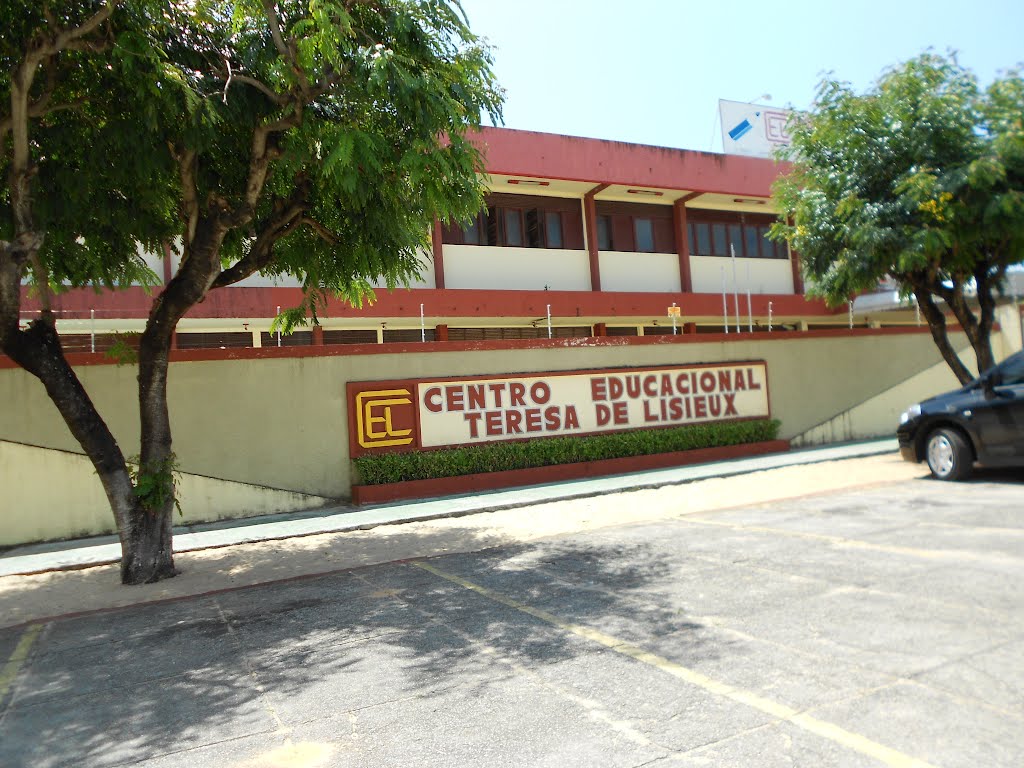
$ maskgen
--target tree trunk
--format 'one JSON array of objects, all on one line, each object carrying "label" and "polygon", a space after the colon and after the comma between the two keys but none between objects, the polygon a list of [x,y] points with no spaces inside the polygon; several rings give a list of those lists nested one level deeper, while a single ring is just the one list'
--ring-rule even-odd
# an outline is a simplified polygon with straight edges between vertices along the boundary
[{"label": "tree trunk", "polygon": [[975,353],[979,371],[983,371],[990,367],[994,364],[990,341],[990,334],[991,322],[987,331],[981,328],[977,318],[971,309],[964,294],[962,285],[958,284],[951,289],[944,290],[940,295],[944,298],[952,313],[964,331]]},{"label": "tree trunk", "polygon": [[121,583],[128,585],[151,583],[175,576],[178,572],[173,562],[172,533],[172,516],[174,504],[173,495],[160,508],[153,510],[146,508],[140,499],[136,498],[128,515],[130,522],[121,535],[122,546]]},{"label": "tree trunk", "polygon": [[177,574],[173,559],[172,526],[175,507],[174,469],[175,463],[167,397],[167,385],[172,337],[178,322],[185,312],[203,298],[219,271],[219,249],[225,229],[203,222],[178,273],[154,301],[139,347],[138,389],[140,424],[140,450],[139,473],[163,489],[157,498],[144,496],[131,531],[132,550],[130,558],[126,553],[122,562],[122,582],[128,584],[155,582]]},{"label": "tree trunk", "polygon": [[949,366],[961,384],[966,384],[975,378],[959,358],[949,341],[945,316],[935,303],[930,290],[926,287],[914,285],[914,294],[929,326],[933,339],[943,358]]},{"label": "tree trunk", "polygon": [[1003,269],[997,268],[994,275],[990,275],[988,265],[980,265],[975,273],[975,280],[980,311],[977,328],[977,338],[971,340],[977,359],[979,373],[986,371],[996,364],[991,345],[991,332],[995,322],[996,300],[993,294],[993,285],[999,285],[1002,281],[1005,273]]},{"label": "tree trunk", "polygon": [[143,514],[133,532],[133,548],[131,564],[126,556],[122,563],[122,583],[149,583],[174,576],[177,572],[174,566],[172,546],[172,525],[175,502],[172,443],[167,397],[167,378],[170,347],[170,333],[164,338],[153,332],[154,324],[149,324],[140,341],[139,356],[139,408],[141,431],[139,474],[147,473],[165,485],[162,501],[142,510]]}]

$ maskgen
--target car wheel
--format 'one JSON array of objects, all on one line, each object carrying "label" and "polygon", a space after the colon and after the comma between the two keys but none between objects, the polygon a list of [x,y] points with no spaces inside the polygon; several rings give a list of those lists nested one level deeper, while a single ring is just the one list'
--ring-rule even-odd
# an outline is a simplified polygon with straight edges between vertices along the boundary
[{"label": "car wheel", "polygon": [[932,432],[927,439],[926,448],[926,459],[932,475],[938,479],[954,481],[966,479],[970,474],[973,467],[973,457],[970,447],[962,434],[954,429],[946,428],[939,428]]}]

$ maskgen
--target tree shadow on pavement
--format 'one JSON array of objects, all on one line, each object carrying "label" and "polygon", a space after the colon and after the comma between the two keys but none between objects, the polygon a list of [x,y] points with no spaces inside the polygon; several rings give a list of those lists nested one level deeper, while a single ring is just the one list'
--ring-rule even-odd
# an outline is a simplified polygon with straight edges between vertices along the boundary
[{"label": "tree shadow on pavement", "polygon": [[[229,740],[271,748],[292,728],[330,720],[334,740],[348,738],[350,713],[405,699],[436,696],[455,689],[486,692],[502,681],[520,674],[543,675],[547,669],[606,649],[565,629],[493,598],[493,594],[641,646],[670,637],[676,654],[707,658],[721,650],[721,638],[686,616],[684,595],[687,587],[666,551],[644,541],[590,543],[578,537],[431,558],[430,566],[479,586],[484,594],[406,562],[400,562],[48,623],[15,685],[0,705],[0,764],[7,766],[105,766],[150,759]],[[0,632],[0,647],[8,649],[17,632]],[[452,529],[428,535],[450,538]],[[423,542],[427,550],[441,542]]]}]

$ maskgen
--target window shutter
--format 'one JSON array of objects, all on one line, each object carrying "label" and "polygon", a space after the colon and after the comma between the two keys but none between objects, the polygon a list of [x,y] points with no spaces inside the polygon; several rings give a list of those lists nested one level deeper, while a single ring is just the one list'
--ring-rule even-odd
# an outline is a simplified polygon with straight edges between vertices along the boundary
[{"label": "window shutter", "polygon": [[584,245],[583,226],[581,212],[577,211],[566,212],[562,214],[564,241],[564,248],[572,250],[584,250]]},{"label": "window shutter", "polygon": [[654,231],[654,239],[655,251],[661,253],[675,253],[676,251],[673,223],[671,219],[659,218],[653,219]]},{"label": "window shutter", "polygon": [[629,215],[612,215],[612,246],[614,251],[631,252],[635,250],[635,245],[632,219]]},{"label": "window shutter", "polygon": [[463,233],[461,228],[458,224],[453,223],[442,225],[442,243],[447,244],[459,245],[464,244]]}]

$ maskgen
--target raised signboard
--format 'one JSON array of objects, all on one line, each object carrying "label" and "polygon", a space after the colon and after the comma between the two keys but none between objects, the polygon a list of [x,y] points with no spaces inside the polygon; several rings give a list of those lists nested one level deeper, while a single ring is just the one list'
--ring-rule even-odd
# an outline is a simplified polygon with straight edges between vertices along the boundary
[{"label": "raised signboard", "polygon": [[772,158],[776,149],[792,143],[788,124],[793,110],[775,108],[767,106],[748,103],[720,100],[719,107],[722,132],[723,152],[727,154],[736,154],[767,158]]},{"label": "raised signboard", "polygon": [[404,451],[509,440],[587,434],[708,422],[766,418],[770,416],[766,364],[759,361],[651,369],[616,369],[425,380],[409,380],[348,383],[348,396],[351,456],[383,451]]}]

